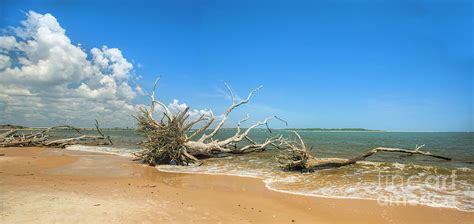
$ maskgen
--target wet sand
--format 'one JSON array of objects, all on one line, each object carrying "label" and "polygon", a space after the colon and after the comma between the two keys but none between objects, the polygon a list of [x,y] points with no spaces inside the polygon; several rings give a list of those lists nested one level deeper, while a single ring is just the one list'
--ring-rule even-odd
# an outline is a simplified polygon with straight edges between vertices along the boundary
[{"label": "wet sand", "polygon": [[372,200],[342,199],[310,197],[280,193],[266,189],[262,181],[258,179],[241,177],[193,174],[179,174],[158,172],[155,168],[132,162],[129,158],[106,154],[39,148],[9,148],[0,150],[0,223],[472,223],[474,213],[445,208],[435,208],[421,205],[417,206],[399,205],[383,206]]}]

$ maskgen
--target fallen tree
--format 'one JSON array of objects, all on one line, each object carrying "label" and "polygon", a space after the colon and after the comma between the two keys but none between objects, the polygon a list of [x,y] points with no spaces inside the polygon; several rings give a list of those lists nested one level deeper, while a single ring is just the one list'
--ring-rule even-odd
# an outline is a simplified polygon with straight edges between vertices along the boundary
[{"label": "fallen tree", "polygon": [[[98,130],[99,135],[88,135],[82,134],[80,130],[71,126],[67,125],[55,126],[43,129],[29,134],[25,134],[24,131],[18,130],[11,130],[4,133],[0,134],[0,147],[34,147],[32,146],[41,147],[50,147],[63,148],[69,145],[74,145],[78,144],[85,145],[108,145],[113,144],[109,136],[105,136],[100,129],[97,119],[95,125],[97,132]],[[56,129],[71,129],[82,135],[76,137],[53,140],[50,140],[50,131],[54,130]]]},{"label": "fallen tree", "polygon": [[[225,85],[230,94],[232,103],[221,116],[219,121],[213,129],[210,128],[217,118],[211,111],[208,113],[202,113],[198,118],[190,119],[189,106],[181,111],[173,112],[166,105],[160,101],[155,99],[155,92],[159,78],[155,82],[152,93],[148,94],[150,98],[150,109],[142,107],[139,113],[136,117],[137,123],[137,130],[145,135],[147,140],[139,144],[144,147],[144,150],[134,155],[140,160],[150,165],[163,164],[185,165],[194,164],[200,164],[200,159],[215,157],[220,157],[235,154],[244,154],[253,152],[262,151],[279,141],[282,137],[269,137],[263,143],[258,143],[249,137],[249,133],[255,128],[265,125],[268,129],[268,122],[273,119],[279,119],[277,116],[269,117],[262,121],[256,123],[244,130],[241,128],[241,124],[249,119],[249,115],[238,122],[235,134],[225,139],[215,139],[216,135],[222,128],[232,111],[236,108],[249,102],[252,97],[263,86],[261,86],[250,92],[244,100],[237,101],[230,87],[226,83]],[[153,117],[157,106],[161,107],[161,116],[158,120]],[[238,144],[247,139],[247,144]],[[194,128],[197,124],[201,124],[201,128]]]},{"label": "fallen tree", "polygon": [[280,167],[289,171],[298,171],[309,172],[317,170],[335,168],[351,165],[363,160],[364,160],[373,155],[380,152],[401,153],[405,157],[417,155],[427,156],[445,160],[451,160],[451,158],[433,154],[429,152],[419,151],[425,145],[416,146],[414,150],[411,150],[396,148],[378,147],[370,150],[363,154],[349,159],[339,158],[317,158],[310,153],[300,135],[296,132],[294,132],[297,138],[298,139],[293,141],[286,139],[281,139],[280,143],[284,149],[278,157],[278,162],[280,163]]}]

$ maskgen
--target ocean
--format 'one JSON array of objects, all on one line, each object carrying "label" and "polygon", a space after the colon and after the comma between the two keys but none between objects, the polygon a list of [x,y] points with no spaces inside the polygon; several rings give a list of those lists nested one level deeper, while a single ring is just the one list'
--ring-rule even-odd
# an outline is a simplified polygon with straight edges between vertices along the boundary
[{"label": "ocean", "polygon": [[[312,148],[313,155],[320,157],[330,157],[349,158],[360,154],[378,146],[412,149],[417,145],[426,144],[422,150],[453,158],[453,161],[445,161],[434,158],[421,156],[401,157],[395,153],[381,153],[357,164],[336,169],[322,170],[310,173],[288,172],[281,170],[276,159],[280,151],[272,149],[259,153],[204,160],[204,164],[200,166],[179,167],[168,165],[156,166],[159,171],[172,172],[214,174],[243,176],[260,178],[269,189],[282,192],[311,196],[346,198],[359,198],[375,200],[379,203],[393,205],[420,204],[437,207],[447,207],[467,211],[474,211],[474,133],[434,132],[335,132],[313,131],[299,131],[308,148]],[[103,152],[129,156],[141,148],[136,144],[144,139],[140,134],[130,130],[105,130],[104,132],[112,137],[114,145],[105,147],[77,146],[71,146],[67,149]],[[270,134],[262,128],[252,131],[251,137],[256,140],[263,140]],[[57,138],[69,136],[74,132],[61,130],[51,133]],[[216,139],[223,138],[234,133],[234,129],[223,129]],[[285,130],[276,130],[271,134],[282,134],[286,136],[292,136],[292,132]]]}]

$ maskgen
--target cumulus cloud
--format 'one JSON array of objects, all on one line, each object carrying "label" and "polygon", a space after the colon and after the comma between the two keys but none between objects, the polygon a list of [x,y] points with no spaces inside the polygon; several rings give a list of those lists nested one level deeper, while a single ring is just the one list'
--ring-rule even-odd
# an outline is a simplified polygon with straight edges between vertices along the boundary
[{"label": "cumulus cloud", "polygon": [[14,48],[16,44],[16,39],[12,36],[0,36],[0,48],[2,49],[9,50]]},{"label": "cumulus cloud", "polygon": [[[71,124],[77,126],[91,126],[93,119],[97,119],[107,126],[132,126],[134,121],[131,115],[135,113],[140,106],[132,102],[139,96],[147,95],[145,91],[134,82],[134,65],[127,60],[119,49],[105,46],[93,48],[88,52],[72,42],[54,16],[50,14],[41,14],[29,11],[19,27],[11,28],[9,33],[0,37],[0,123],[10,123],[37,126],[48,126],[58,124]],[[175,100],[167,106],[175,113],[184,110],[188,105]],[[213,113],[209,110],[194,110],[189,111],[190,119],[196,119],[203,114],[209,115]]]},{"label": "cumulus cloud", "polygon": [[132,124],[133,120],[130,116],[138,106],[132,103],[138,94],[142,94],[143,90],[132,84],[134,66],[126,59],[118,48],[109,48],[105,46],[91,49],[89,54],[77,44],[72,43],[70,39],[55,17],[50,14],[41,14],[29,11],[19,27],[12,28],[10,33],[0,37],[0,123],[15,123],[31,125],[48,125],[60,123],[68,123],[79,126],[89,126],[95,118],[99,119],[110,126],[127,126]]},{"label": "cumulus cloud", "polygon": [[11,65],[10,58],[8,56],[1,54],[0,55],[0,70],[2,70],[10,67]]},{"label": "cumulus cloud", "polygon": [[[193,109],[188,112],[189,114],[189,119],[187,120],[192,121],[198,119],[201,115],[205,115],[205,116],[209,117],[213,114],[211,110],[206,109],[196,110],[198,109]],[[188,106],[187,104],[183,103],[179,103],[179,100],[175,99],[174,98],[173,102],[169,103],[167,107],[172,113],[176,114],[176,113],[184,111]]]}]

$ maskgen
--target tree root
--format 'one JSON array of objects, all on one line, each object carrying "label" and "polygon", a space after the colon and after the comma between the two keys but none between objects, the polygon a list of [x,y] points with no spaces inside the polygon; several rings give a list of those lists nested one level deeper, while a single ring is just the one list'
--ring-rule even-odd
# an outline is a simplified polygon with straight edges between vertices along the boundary
[{"label": "tree root", "polygon": [[[241,124],[249,119],[248,115],[243,119],[239,121],[234,135],[228,138],[222,140],[214,139],[215,136],[223,126],[231,112],[236,108],[249,102],[254,93],[258,91],[262,86],[250,92],[247,98],[239,101],[235,100],[234,94],[228,85],[225,84],[232,98],[232,103],[221,117],[215,128],[209,129],[216,119],[212,112],[206,113],[202,113],[200,117],[193,120],[189,120],[190,115],[188,107],[181,111],[174,113],[163,103],[155,99],[155,92],[158,80],[157,78],[152,92],[149,96],[151,102],[150,109],[142,108],[139,114],[135,117],[137,121],[138,131],[143,133],[147,140],[141,143],[145,150],[135,154],[138,159],[150,165],[163,164],[185,165],[194,164],[201,164],[200,159],[214,157],[218,157],[262,151],[278,142],[280,137],[271,137],[267,139],[262,143],[258,143],[250,139],[248,136],[251,130],[264,125],[268,128],[268,122],[273,119],[282,120],[277,117],[270,117],[251,126],[244,131],[241,128]],[[156,106],[161,106],[163,115],[159,120],[153,118]],[[250,143],[239,148],[237,145],[245,139]],[[194,129],[192,128],[200,122],[204,122],[200,128]]]}]

